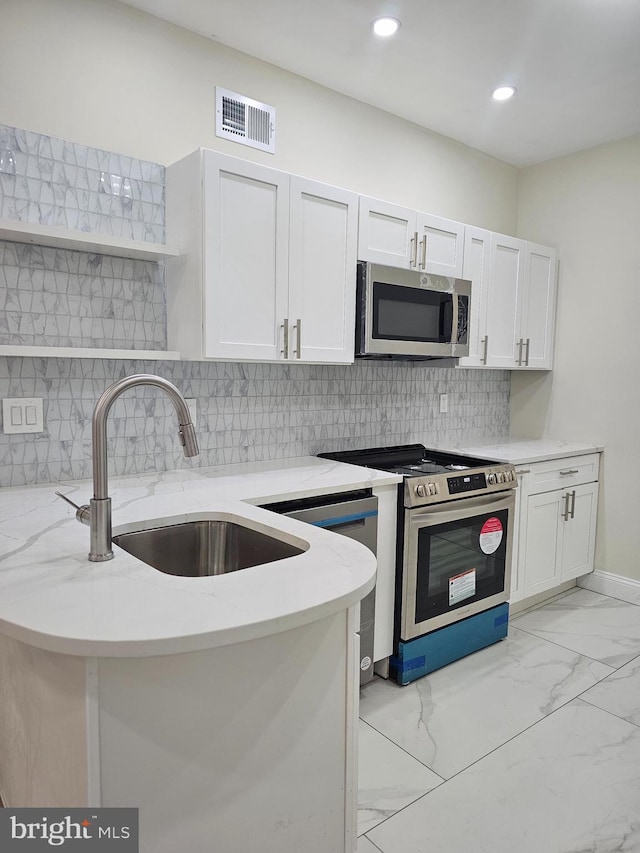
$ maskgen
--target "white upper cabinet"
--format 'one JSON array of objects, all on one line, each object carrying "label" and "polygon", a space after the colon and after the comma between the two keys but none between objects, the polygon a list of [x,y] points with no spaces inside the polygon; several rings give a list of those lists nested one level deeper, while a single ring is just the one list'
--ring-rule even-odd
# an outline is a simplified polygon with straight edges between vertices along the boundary
[{"label": "white upper cabinet", "polygon": [[289,320],[293,325],[290,357],[317,362],[352,362],[354,357],[356,248],[357,244],[357,197],[354,193],[292,176],[290,189]]},{"label": "white upper cabinet", "polygon": [[167,227],[184,256],[168,264],[168,335],[173,345],[187,358],[203,359],[288,361],[292,360],[340,363],[354,361],[356,249],[357,243],[357,195],[240,159],[200,149],[167,169]]},{"label": "white upper cabinet", "polygon": [[495,367],[512,368],[519,364],[522,346],[519,342],[520,319],[524,270],[524,241],[515,238],[493,233],[491,240],[489,268],[490,284],[489,288],[486,333],[488,337],[488,364]]},{"label": "white upper cabinet", "polygon": [[358,259],[392,266],[454,277],[462,278],[464,242],[464,228],[463,224],[375,199],[361,196],[359,214]]},{"label": "white upper cabinet", "polygon": [[552,368],[555,325],[555,316],[557,281],[557,255],[554,249],[529,242],[525,242],[525,258],[524,279],[526,284],[523,295],[520,328],[520,334],[523,340],[523,348],[522,367],[548,369]]},{"label": "white upper cabinet", "polygon": [[479,363],[487,366],[512,369],[548,369],[552,368],[557,280],[557,256],[554,249],[500,234],[492,234],[488,276],[486,322],[480,329],[480,339],[484,341],[483,359],[467,362],[467,367]]},{"label": "white upper cabinet", "polygon": [[462,278],[464,251],[464,238],[465,226],[461,223],[423,213],[417,213],[416,228],[418,236],[418,269],[431,273],[458,278]]},{"label": "white upper cabinet", "polygon": [[462,367],[487,365],[489,340],[487,330],[488,297],[490,284],[490,260],[491,232],[478,228],[466,226],[465,230],[463,278],[472,282],[470,318],[469,323],[469,356],[461,358],[459,363]]},{"label": "white upper cabinet", "polygon": [[204,196],[204,316],[203,355],[208,358],[277,360],[283,341],[281,326],[287,313],[288,286],[289,179],[286,174],[251,163],[232,160],[205,150],[203,158],[204,172]]},{"label": "white upper cabinet", "polygon": [[414,268],[417,262],[417,244],[415,240],[416,224],[416,211],[376,199],[361,196],[359,202],[358,259],[401,268]]}]

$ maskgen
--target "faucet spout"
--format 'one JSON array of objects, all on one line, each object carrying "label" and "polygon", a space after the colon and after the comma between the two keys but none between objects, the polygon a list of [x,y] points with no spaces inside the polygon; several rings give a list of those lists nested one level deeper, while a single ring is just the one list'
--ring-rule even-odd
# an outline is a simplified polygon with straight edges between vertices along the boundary
[{"label": "faucet spout", "polygon": [[91,539],[89,560],[98,562],[113,559],[113,552],[111,546],[111,501],[108,494],[106,420],[114,401],[125,391],[131,388],[143,385],[151,385],[161,389],[169,396],[175,408],[179,424],[179,435],[185,456],[192,457],[199,453],[198,443],[188,407],[182,394],[175,385],[161,377],[151,374],[136,374],[117,381],[104,391],[97,402],[94,410],[92,424],[93,464],[93,483],[94,495],[90,502],[90,525]]}]

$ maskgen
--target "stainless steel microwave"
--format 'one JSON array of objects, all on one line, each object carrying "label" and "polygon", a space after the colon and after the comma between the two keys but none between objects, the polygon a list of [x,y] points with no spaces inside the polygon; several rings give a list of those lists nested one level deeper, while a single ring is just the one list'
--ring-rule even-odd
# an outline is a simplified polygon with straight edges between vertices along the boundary
[{"label": "stainless steel microwave", "polygon": [[461,357],[469,354],[469,320],[471,289],[470,281],[360,261],[357,270],[356,357],[365,358],[423,359]]}]

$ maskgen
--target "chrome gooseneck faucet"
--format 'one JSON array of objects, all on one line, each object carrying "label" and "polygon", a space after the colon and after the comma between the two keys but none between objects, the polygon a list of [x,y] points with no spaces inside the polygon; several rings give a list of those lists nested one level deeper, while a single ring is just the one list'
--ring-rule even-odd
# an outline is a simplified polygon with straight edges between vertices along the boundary
[{"label": "chrome gooseneck faucet", "polygon": [[166,392],[175,407],[179,423],[179,436],[186,457],[196,456],[199,452],[198,443],[188,407],[184,398],[178,389],[171,382],[153,374],[137,374],[119,380],[106,389],[98,400],[94,410],[92,424],[93,478],[94,495],[87,506],[78,507],[62,494],[56,493],[77,508],[76,516],[79,521],[90,526],[90,549],[88,560],[97,562],[110,560],[114,557],[112,549],[111,500],[108,493],[106,420],[113,403],[126,390],[142,385],[149,385],[157,387]]}]

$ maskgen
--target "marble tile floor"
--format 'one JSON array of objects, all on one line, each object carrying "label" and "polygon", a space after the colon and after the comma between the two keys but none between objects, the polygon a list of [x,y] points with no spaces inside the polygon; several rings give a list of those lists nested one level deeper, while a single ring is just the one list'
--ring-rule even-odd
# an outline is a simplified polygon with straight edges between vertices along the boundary
[{"label": "marble tile floor", "polygon": [[640,606],[577,588],[547,604],[512,618],[507,639],[404,687],[377,678],[361,691],[358,853],[640,853]]}]

